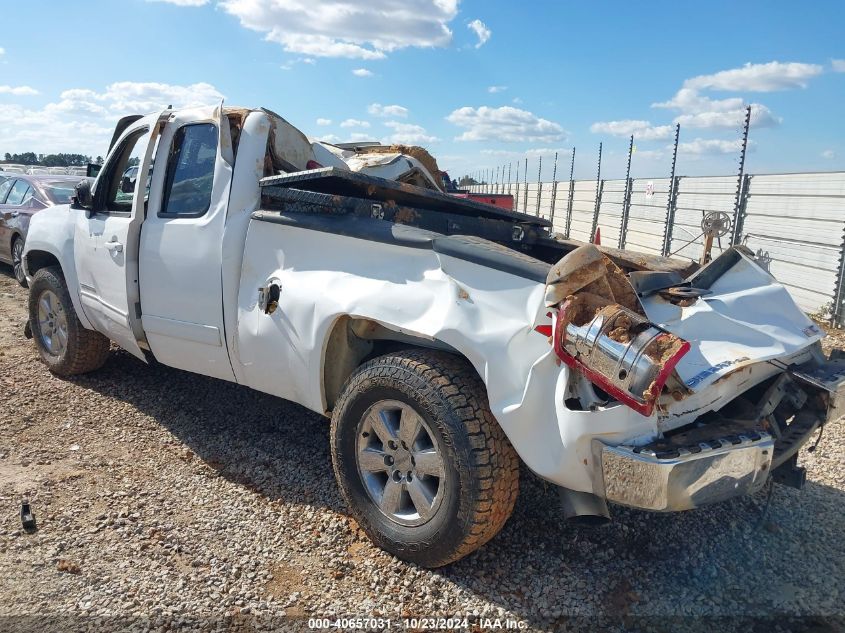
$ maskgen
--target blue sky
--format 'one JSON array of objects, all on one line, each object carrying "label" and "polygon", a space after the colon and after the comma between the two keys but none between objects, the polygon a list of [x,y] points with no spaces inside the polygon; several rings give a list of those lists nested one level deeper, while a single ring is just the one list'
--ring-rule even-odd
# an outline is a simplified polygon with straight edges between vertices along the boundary
[{"label": "blue sky", "polygon": [[743,105],[754,104],[748,171],[765,172],[845,169],[845,44],[845,13],[841,2],[695,2],[483,2],[476,0],[149,0],[5,1],[2,8],[3,23],[31,26],[0,31],[0,153],[26,151],[104,153],[115,118],[128,112],[225,100],[229,105],[263,106],[278,112],[309,135],[334,141],[370,139],[426,145],[452,176],[529,157],[531,178],[536,178],[537,156],[543,155],[545,177],[550,177],[553,152],[561,151],[559,173],[568,171],[568,149],[577,147],[576,177],[594,177],[598,141],[605,144],[604,175],[623,176],[629,134],[636,134],[632,176],[668,175],[672,125],[682,122],[679,174],[734,174]]}]

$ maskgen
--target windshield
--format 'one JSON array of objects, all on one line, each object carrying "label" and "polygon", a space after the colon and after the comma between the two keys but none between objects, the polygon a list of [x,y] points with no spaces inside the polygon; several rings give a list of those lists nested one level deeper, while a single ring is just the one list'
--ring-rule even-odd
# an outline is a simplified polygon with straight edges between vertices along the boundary
[{"label": "windshield", "polygon": [[60,181],[47,181],[42,183],[42,187],[49,200],[55,204],[67,204],[71,202],[71,198],[74,194],[76,185],[78,181],[68,180]]}]

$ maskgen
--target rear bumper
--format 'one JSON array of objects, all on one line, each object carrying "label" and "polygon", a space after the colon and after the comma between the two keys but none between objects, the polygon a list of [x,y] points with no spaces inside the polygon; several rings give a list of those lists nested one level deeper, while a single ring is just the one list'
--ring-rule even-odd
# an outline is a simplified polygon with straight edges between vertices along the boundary
[{"label": "rear bumper", "polygon": [[686,510],[721,501],[737,496],[754,493],[764,485],[769,476],[775,445],[773,438],[767,433],[761,432],[754,435],[703,443],[692,449],[679,449],[676,456],[664,457],[653,452],[625,446],[612,447],[594,440],[593,452],[600,461],[604,486],[604,496],[609,501],[637,508],[665,512]]},{"label": "rear bumper", "polygon": [[[643,447],[608,445],[593,439],[592,451],[595,463],[600,464],[602,493],[606,500],[628,506],[663,512],[686,510],[756,492],[773,476],[776,482],[798,486],[803,485],[804,470],[796,466],[798,451],[826,420],[837,420],[845,411],[845,358],[814,363],[791,368],[771,384],[756,405],[756,418],[745,421],[752,427],[742,433],[701,439],[701,435],[692,443],[655,442]],[[795,411],[788,424],[778,421],[775,414],[783,403],[788,411]]]}]

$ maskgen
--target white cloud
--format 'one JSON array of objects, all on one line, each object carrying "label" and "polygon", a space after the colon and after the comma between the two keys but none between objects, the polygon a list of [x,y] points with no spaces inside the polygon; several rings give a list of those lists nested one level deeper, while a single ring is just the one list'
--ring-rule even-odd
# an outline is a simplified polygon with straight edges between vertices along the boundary
[{"label": "white cloud", "polygon": [[739,153],[743,142],[739,139],[734,140],[706,139],[697,138],[692,141],[678,143],[678,153],[695,155],[714,154],[720,154]]},{"label": "white cloud", "polygon": [[845,72],[845,59],[831,59],[831,67],[834,72]]},{"label": "white cloud", "polygon": [[320,141],[333,144],[341,141],[340,137],[334,134],[323,134],[325,135],[320,135],[314,138]]},{"label": "white cloud", "polygon": [[591,125],[590,131],[599,134],[606,134],[623,137],[627,137],[633,134],[636,140],[663,140],[672,138],[675,129],[671,125],[653,126],[649,121],[639,120],[620,120],[618,121],[597,122]]},{"label": "white cloud", "polygon": [[373,72],[365,68],[359,68],[352,70],[352,74],[358,77],[369,77],[373,76]]},{"label": "white cloud", "polygon": [[299,63],[304,64],[312,65],[316,64],[316,60],[312,58],[304,57],[303,58],[299,58],[288,61],[281,65],[280,64],[280,68],[287,71],[293,69],[295,65]]},{"label": "white cloud", "polygon": [[190,7],[198,7],[206,4],[211,0],[145,0],[148,2],[162,2],[172,4],[179,6]]},{"label": "white cloud", "polygon": [[[694,88],[682,88],[669,101],[653,103],[651,107],[680,110],[681,114],[674,119],[674,123],[680,123],[683,127],[704,128],[735,128],[742,125],[745,117],[745,109],[748,105],[741,97],[734,97],[722,99],[712,99],[699,93]],[[757,103],[752,103],[751,124],[755,127],[773,127],[780,123],[781,119],[775,116],[767,106]]]},{"label": "white cloud", "polygon": [[214,104],[223,99],[223,95],[212,85],[204,82],[187,85],[176,85],[153,82],[136,82],[124,81],[110,84],[102,95],[95,95],[95,98],[108,103],[109,110],[116,112],[133,112],[144,113],[165,108],[168,104],[180,108]]},{"label": "white cloud", "polygon": [[425,128],[418,125],[394,121],[389,121],[384,124],[395,132],[388,139],[390,143],[407,144],[431,143],[439,141],[437,137],[428,134]]},{"label": "white cloud", "polygon": [[349,142],[353,142],[372,141],[373,139],[372,135],[365,133],[352,133],[346,140]]},{"label": "white cloud", "polygon": [[374,116],[384,117],[403,118],[407,117],[408,113],[408,109],[399,105],[382,105],[378,103],[372,103],[367,108],[368,113]]},{"label": "white cloud", "polygon": [[571,148],[532,148],[524,150],[512,150],[490,149],[483,149],[479,152],[485,155],[511,157],[538,156],[552,156],[556,153],[560,155],[569,155],[571,152]]},{"label": "white cloud", "polygon": [[121,116],[133,113],[148,113],[172,105],[176,108],[214,104],[224,96],[211,84],[176,85],[156,83],[117,82],[107,86],[103,92],[85,88],[76,88],[63,91],[57,101],[50,102],[40,109],[27,108],[18,104],[9,104],[0,109],[0,136],[3,140],[4,150],[12,152],[33,151],[37,153],[76,152],[94,155],[105,154],[115,121]]},{"label": "white cloud", "polygon": [[0,56],[5,55],[6,50],[2,47],[0,47]]},{"label": "white cloud", "polygon": [[221,0],[219,4],[226,12],[238,18],[243,27],[265,34],[265,39],[280,44],[286,51],[320,57],[342,57],[362,59],[382,59],[390,52],[407,47],[432,47],[449,45],[453,36],[447,24],[456,16],[458,0],[414,0],[410,5],[392,0],[371,0],[354,4],[346,0]]},{"label": "white cloud", "polygon": [[566,135],[564,129],[557,123],[538,117],[530,112],[509,106],[494,108],[483,106],[476,108],[465,106],[454,111],[446,117],[448,121],[466,130],[456,138],[457,141],[493,141],[516,142],[538,142],[562,140]]},{"label": "white cloud", "polygon": [[341,122],[340,125],[341,128],[350,128],[354,127],[365,128],[370,128],[370,123],[366,121],[350,118]]},{"label": "white cloud", "polygon": [[40,94],[37,90],[28,86],[18,86],[0,85],[0,94],[8,94],[16,96],[30,96]]},{"label": "white cloud", "polygon": [[507,86],[494,85],[487,88],[488,93],[494,94],[502,92],[506,90],[507,90]]},{"label": "white cloud", "polygon": [[327,126],[332,124],[332,120],[327,118],[317,118],[316,123],[320,126]]},{"label": "white cloud", "polygon": [[806,87],[808,80],[822,73],[823,69],[821,65],[792,62],[784,63],[776,61],[760,64],[747,63],[742,67],[722,71],[708,75],[702,75],[686,80],[684,84],[684,88],[730,91],[768,92],[800,87]]},{"label": "white cloud", "polygon": [[827,149],[827,150],[822,151],[821,156],[826,159],[832,159],[836,158],[836,153],[835,151],[831,149]]},{"label": "white cloud", "polygon": [[523,100],[522,99],[518,97],[514,97],[512,100],[513,103],[518,104],[522,104],[523,102]]},{"label": "white cloud", "polygon": [[634,154],[640,159],[657,160],[663,158],[665,154],[662,150],[638,150],[636,146],[634,146]]},{"label": "white cloud", "polygon": [[[683,114],[675,118],[675,123],[680,123],[682,127],[703,128],[736,128],[743,125],[745,117],[745,107],[737,110],[694,113],[695,114]],[[763,104],[751,104],[751,126],[756,127],[773,127],[779,125],[782,120],[778,117],[774,116],[770,109]]]},{"label": "white cloud", "polygon": [[653,103],[651,107],[656,108],[660,108],[675,109],[690,113],[696,113],[714,111],[728,111],[740,109],[744,106],[744,100],[738,97],[715,100],[699,94],[698,90],[686,87],[680,89],[669,101]]},{"label": "white cloud", "polygon": [[475,48],[479,48],[485,44],[490,39],[492,32],[480,19],[475,19],[467,24],[467,27],[474,32],[479,41],[475,44]]}]

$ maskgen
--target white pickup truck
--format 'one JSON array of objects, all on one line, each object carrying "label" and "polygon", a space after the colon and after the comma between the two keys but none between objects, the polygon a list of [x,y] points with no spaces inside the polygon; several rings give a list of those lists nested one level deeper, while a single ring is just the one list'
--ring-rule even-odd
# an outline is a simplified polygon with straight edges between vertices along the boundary
[{"label": "white pickup truck", "polygon": [[[30,290],[28,330],[49,370],[64,376],[98,369],[108,358],[110,340],[140,359],[230,381],[297,402],[330,418],[334,473],[353,516],[379,547],[429,568],[456,561],[493,538],[509,517],[518,494],[519,462],[559,488],[566,516],[597,523],[608,519],[607,501],[654,511],[679,511],[758,491],[769,480],[800,487],[805,473],[796,463],[798,450],[828,418],[841,414],[845,366],[839,356],[823,357],[820,330],[745,248],[735,247],[691,274],[681,262],[575,244],[551,237],[546,220],[448,196],[429,186],[432,176],[409,156],[384,153],[365,158],[354,150],[313,143],[273,112],[217,106],[122,119],[98,179],[79,184],[73,204],[44,210],[32,218],[23,259]],[[139,167],[133,184],[123,177],[128,165]]]}]

